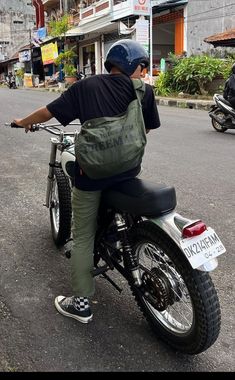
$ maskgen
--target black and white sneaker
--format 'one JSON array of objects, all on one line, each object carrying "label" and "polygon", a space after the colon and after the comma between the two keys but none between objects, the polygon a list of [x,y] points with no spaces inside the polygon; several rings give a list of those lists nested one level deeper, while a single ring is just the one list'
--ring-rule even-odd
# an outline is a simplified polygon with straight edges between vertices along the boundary
[{"label": "black and white sneaker", "polygon": [[55,299],[55,306],[58,311],[65,316],[73,318],[83,323],[87,323],[92,320],[93,315],[90,308],[88,299],[84,297],[76,297],[72,296],[72,297],[57,296]]}]

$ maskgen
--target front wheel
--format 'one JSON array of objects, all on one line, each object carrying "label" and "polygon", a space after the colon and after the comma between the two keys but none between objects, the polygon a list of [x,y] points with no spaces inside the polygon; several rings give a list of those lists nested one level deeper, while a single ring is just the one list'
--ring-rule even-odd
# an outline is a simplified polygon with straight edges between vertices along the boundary
[{"label": "front wheel", "polygon": [[142,287],[139,288],[130,282],[131,289],[140,308],[149,323],[159,338],[160,338],[173,348],[181,352],[189,354],[198,354],[209,348],[216,340],[219,334],[220,328],[220,307],[216,291],[208,273],[192,269],[183,254],[171,239],[164,234],[152,223],[147,221],[135,230],[134,237],[135,244],[133,248],[140,268],[140,272],[142,280]]},{"label": "front wheel", "polygon": [[53,240],[58,247],[64,245],[70,237],[71,233],[71,219],[72,215],[71,200],[71,190],[69,180],[65,175],[61,168],[55,168],[54,179],[50,195],[50,220]]},{"label": "front wheel", "polygon": [[[212,119],[212,125],[214,129],[218,132],[224,133],[227,129],[226,127],[222,126],[222,124],[221,124],[213,118]],[[221,123],[224,118],[224,114],[219,110],[215,111],[214,113],[219,121],[220,118],[221,119]]]}]

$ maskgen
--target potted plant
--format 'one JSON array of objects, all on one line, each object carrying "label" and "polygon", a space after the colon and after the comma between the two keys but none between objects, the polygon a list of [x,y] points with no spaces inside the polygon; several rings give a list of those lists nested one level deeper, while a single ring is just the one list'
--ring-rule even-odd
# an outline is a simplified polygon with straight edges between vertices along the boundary
[{"label": "potted plant", "polygon": [[[65,82],[70,83],[72,83],[77,80],[76,73],[77,71],[74,65],[74,58],[78,55],[74,52],[73,47],[72,49],[68,49],[63,51],[59,53],[58,57],[54,61],[56,65],[63,65],[62,70],[64,74],[65,78]],[[68,31],[69,27],[69,16],[70,15],[66,14],[59,20],[53,21],[50,22],[50,35],[61,38],[64,38],[65,43],[66,41],[66,32]]]},{"label": "potted plant", "polygon": [[56,59],[55,62],[56,65],[63,65],[62,71],[63,71],[65,77],[65,81],[68,83],[72,83],[77,80],[76,74],[77,72],[76,66],[75,68],[74,63],[74,58],[77,56],[73,49],[70,49],[60,53]]}]

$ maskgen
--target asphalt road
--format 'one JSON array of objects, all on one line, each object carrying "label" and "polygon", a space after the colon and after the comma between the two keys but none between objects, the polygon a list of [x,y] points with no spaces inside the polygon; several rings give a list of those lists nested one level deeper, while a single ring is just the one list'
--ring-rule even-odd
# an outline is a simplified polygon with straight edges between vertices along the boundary
[{"label": "asphalt road", "polygon": [[158,107],[162,124],[161,128],[148,134],[148,146],[143,165],[142,177],[153,181],[174,185],[177,192],[178,202],[177,211],[186,216],[201,219],[216,230],[227,249],[227,253],[220,257],[218,268],[211,274],[221,302],[222,318],[221,334],[215,344],[205,352],[196,356],[186,356],[175,352],[156,339],[135,304],[123,279],[114,273],[116,280],[123,289],[121,295],[101,277],[97,279],[95,296],[92,303],[94,318],[92,323],[85,325],[60,315],[54,308],[54,297],[60,294],[71,295],[69,262],[55,247],[51,237],[48,211],[44,206],[50,142],[48,133],[29,133],[5,127],[3,123],[11,121],[15,117],[21,117],[46,104],[58,95],[46,92],[29,90],[12,90],[0,88],[0,253],[0,371],[35,372],[57,371],[98,372],[233,372],[235,368],[234,315],[234,290],[235,264],[234,260],[235,190],[235,131],[219,134],[212,129],[207,112],[203,111],[165,107]]}]

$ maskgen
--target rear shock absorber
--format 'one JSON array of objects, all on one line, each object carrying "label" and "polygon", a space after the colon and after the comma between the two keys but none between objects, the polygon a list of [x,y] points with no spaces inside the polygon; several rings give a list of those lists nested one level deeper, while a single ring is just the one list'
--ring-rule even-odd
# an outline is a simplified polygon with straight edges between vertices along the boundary
[{"label": "rear shock absorber", "polygon": [[127,268],[132,274],[134,281],[135,285],[140,286],[141,286],[142,282],[139,269],[137,258],[135,254],[133,252],[131,246],[131,239],[126,222],[122,215],[117,213],[115,215],[115,220],[117,228],[118,235],[119,235],[122,242],[123,253],[123,257],[124,263]]}]

